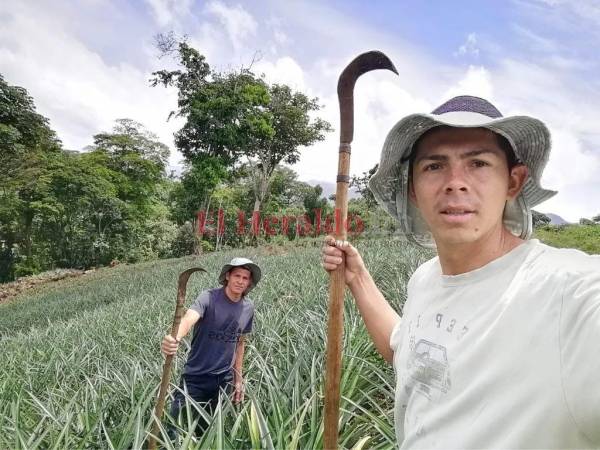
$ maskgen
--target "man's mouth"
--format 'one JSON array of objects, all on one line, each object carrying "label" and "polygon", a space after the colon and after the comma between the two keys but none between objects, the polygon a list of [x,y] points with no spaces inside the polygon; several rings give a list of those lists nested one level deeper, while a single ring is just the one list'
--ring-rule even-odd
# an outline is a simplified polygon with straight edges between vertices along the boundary
[{"label": "man's mouth", "polygon": [[441,214],[443,214],[451,216],[458,216],[475,213],[475,211],[473,210],[461,208],[448,208],[441,211]]}]

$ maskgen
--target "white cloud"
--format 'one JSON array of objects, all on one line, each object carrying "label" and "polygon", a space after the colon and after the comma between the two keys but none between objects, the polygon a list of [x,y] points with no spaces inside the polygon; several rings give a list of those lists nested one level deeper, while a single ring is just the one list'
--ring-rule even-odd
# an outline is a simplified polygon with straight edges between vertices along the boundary
[{"label": "white cloud", "polygon": [[460,46],[457,52],[457,56],[469,55],[477,57],[480,51],[477,45],[477,38],[476,33],[470,33],[467,37],[466,42]]},{"label": "white cloud", "polygon": [[[259,1],[239,3],[147,0],[147,12],[129,17],[119,3],[103,0],[103,10],[112,12],[103,19],[119,18],[102,29],[91,12],[92,0],[75,9],[67,2],[45,2],[17,2],[0,4],[0,71],[9,83],[24,86],[33,96],[40,112],[51,119],[51,125],[63,140],[66,148],[80,148],[91,143],[93,134],[111,129],[115,118],[129,117],[144,124],[172,148],[172,134],[182,122],[165,122],[168,112],[176,108],[175,90],[149,87],[150,71],[170,65],[166,59],[157,61],[149,43],[158,25],[190,36],[189,43],[205,55],[213,68],[221,71],[248,65],[257,50],[266,55],[252,67],[257,73],[264,72],[270,81],[285,83],[313,97],[318,96],[323,107],[319,114],[337,129],[326,140],[302,152],[301,162],[293,167],[303,179],[336,181],[339,115],[335,84],[342,69],[355,55],[372,48],[382,49],[397,65],[401,77],[380,70],[361,77],[355,89],[355,128],[351,172],[357,175],[376,164],[387,132],[401,117],[414,112],[427,112],[454,95],[469,94],[491,99],[505,115],[526,114],[545,120],[553,133],[555,146],[543,181],[547,187],[561,190],[559,195],[538,209],[560,214],[571,220],[600,212],[597,177],[600,172],[598,161],[600,84],[582,76],[580,70],[591,70],[597,62],[592,58],[583,59],[572,45],[531,25],[534,19],[548,28],[547,20],[531,13],[530,22],[512,24],[510,29],[519,34],[518,47],[470,33],[455,56],[484,56],[492,61],[466,67],[435,57],[431,49],[414,44],[359,17],[351,17],[322,3]],[[551,8],[556,17],[567,7],[563,25],[587,8],[585,24],[596,17],[592,2],[583,2],[575,9],[560,0],[553,0],[553,6],[535,2],[537,13]],[[80,31],[88,26],[100,31],[115,28],[119,41],[135,59],[105,49],[106,39],[92,39]],[[133,26],[125,31],[115,24],[129,21]],[[174,152],[170,164],[175,164],[180,156]],[[531,5],[531,1],[520,0],[514,3]],[[140,20],[149,22],[136,30]],[[351,31],[352,39],[340,39]]]},{"label": "white cloud", "polygon": [[[151,131],[158,135],[161,141],[173,148],[173,132],[182,125],[176,121],[166,122],[168,112],[176,107],[176,93],[172,90],[149,87],[150,74],[126,63],[108,65],[99,54],[89,49],[69,32],[68,24],[63,24],[60,17],[55,17],[24,4],[14,4],[10,12],[4,11],[10,18],[0,30],[0,58],[2,65],[0,69],[8,83],[25,87],[33,98],[39,112],[51,120],[51,125],[63,142],[65,148],[79,150],[92,143],[92,136],[98,132],[111,130],[115,119],[127,117],[142,123]],[[17,45],[12,45],[11,36],[19,36],[27,33],[27,39],[18,40]],[[171,164],[176,164],[180,157],[172,153]]]},{"label": "white cloud", "polygon": [[466,73],[460,80],[446,90],[443,96],[443,101],[459,95],[471,95],[481,97],[492,101],[494,96],[494,90],[489,71],[485,68],[480,66],[469,66]]},{"label": "white cloud", "polygon": [[277,59],[274,63],[267,60],[259,60],[253,67],[254,72],[259,74],[264,73],[268,82],[272,83],[287,84],[294,90],[304,91],[306,87],[305,85],[304,74],[303,70],[297,62],[293,58],[286,56]]},{"label": "white cloud", "polygon": [[238,50],[244,46],[245,40],[256,34],[258,26],[256,21],[251,14],[246,11],[240,4],[230,8],[220,1],[212,1],[207,5],[206,9],[210,14],[214,15],[225,29],[230,40],[236,50]]},{"label": "white cloud", "polygon": [[154,17],[157,23],[160,27],[164,27],[176,25],[183,18],[191,12],[192,0],[145,0],[151,8]]}]

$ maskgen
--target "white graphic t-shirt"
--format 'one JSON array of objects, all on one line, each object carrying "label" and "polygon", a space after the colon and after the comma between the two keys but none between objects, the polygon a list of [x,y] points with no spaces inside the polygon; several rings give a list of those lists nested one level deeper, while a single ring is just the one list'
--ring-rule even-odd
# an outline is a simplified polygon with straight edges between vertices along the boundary
[{"label": "white graphic t-shirt", "polygon": [[400,448],[600,448],[600,256],[590,256],[575,250],[555,249],[531,239],[507,254],[474,271],[454,276],[442,275],[438,257],[430,260],[417,269],[408,284],[408,297],[401,320],[392,333],[391,339],[397,383],[396,390],[395,423]]}]

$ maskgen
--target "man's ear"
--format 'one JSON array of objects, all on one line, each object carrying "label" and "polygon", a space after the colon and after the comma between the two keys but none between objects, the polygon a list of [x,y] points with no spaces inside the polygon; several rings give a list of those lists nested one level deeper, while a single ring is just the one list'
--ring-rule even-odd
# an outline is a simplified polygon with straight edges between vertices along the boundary
[{"label": "man's ear", "polygon": [[225,278],[228,282],[230,277],[230,272],[228,272],[225,274]]},{"label": "man's ear", "polygon": [[510,171],[509,177],[508,194],[509,199],[514,199],[521,191],[527,179],[528,175],[528,167],[522,164],[520,164],[513,167]]}]

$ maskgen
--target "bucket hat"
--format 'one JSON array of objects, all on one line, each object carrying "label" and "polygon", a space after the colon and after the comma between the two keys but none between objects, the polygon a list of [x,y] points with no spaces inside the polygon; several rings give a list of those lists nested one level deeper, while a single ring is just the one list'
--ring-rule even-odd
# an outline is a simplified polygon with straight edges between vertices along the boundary
[{"label": "bucket hat", "polygon": [[532,232],[532,217],[531,208],[555,195],[556,191],[543,189],[540,184],[541,175],[548,160],[551,145],[550,132],[541,120],[526,116],[503,117],[499,110],[485,99],[471,96],[458,96],[449,100],[437,108],[430,114],[412,114],[400,120],[391,130],[385,140],[378,169],[369,182],[369,186],[379,204],[392,216],[399,220],[401,231],[411,240],[425,247],[435,248],[433,237],[418,209],[409,199],[408,193],[409,181],[409,159],[415,142],[426,132],[438,126],[448,126],[460,128],[486,128],[506,138],[510,144],[518,161],[528,167],[529,174],[519,195],[514,199],[507,202],[503,215],[503,223],[510,232],[523,239],[528,239]]},{"label": "bucket hat", "polygon": [[261,271],[258,265],[248,258],[237,257],[232,259],[229,263],[223,266],[219,276],[218,280],[221,285],[226,285],[226,274],[234,268],[239,267],[249,270],[251,273],[251,282],[249,286],[244,293],[245,296],[247,294],[257,285],[261,278]]}]

